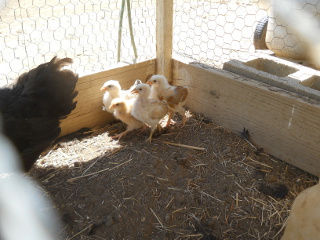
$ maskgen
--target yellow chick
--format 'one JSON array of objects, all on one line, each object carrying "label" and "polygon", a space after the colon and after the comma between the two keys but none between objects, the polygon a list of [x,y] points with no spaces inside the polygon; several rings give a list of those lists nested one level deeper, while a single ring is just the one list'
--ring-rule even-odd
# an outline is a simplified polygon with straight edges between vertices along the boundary
[{"label": "yellow chick", "polygon": [[151,127],[151,131],[149,137],[147,141],[151,142],[153,134],[156,128],[161,128],[159,122],[167,113],[168,107],[165,101],[153,99],[149,97],[151,89],[147,84],[141,83],[136,86],[132,91],[138,93],[138,97],[134,102],[132,110],[132,115],[137,119]]},{"label": "yellow chick", "polygon": [[120,98],[129,99],[137,97],[137,95],[132,93],[131,91],[134,86],[135,86],[142,81],[138,80],[136,80],[133,86],[128,90],[122,90],[120,83],[116,80],[110,80],[106,82],[103,85],[100,90],[102,91],[106,91],[103,97],[103,102],[104,106],[103,110],[112,113],[114,112],[114,109],[110,109],[110,107],[112,100],[116,98]]},{"label": "yellow chick", "polygon": [[131,113],[133,105],[135,99],[132,99],[126,100],[122,98],[117,98],[113,99],[109,108],[115,111],[113,113],[115,117],[116,118],[120,120],[127,125],[127,127],[125,131],[112,137],[113,138],[117,138],[120,140],[122,136],[123,136],[129,132],[140,128],[144,126],[144,124],[140,121],[133,117]]},{"label": "yellow chick", "polygon": [[169,109],[169,115],[168,120],[166,126],[167,128],[170,124],[172,118],[176,112],[180,114],[182,117],[182,126],[184,126],[187,120],[187,118],[185,114],[185,110],[183,107],[187,100],[188,94],[188,89],[187,87],[179,86],[171,86],[168,82],[165,76],[161,75],[153,75],[147,82],[147,84],[151,85],[151,98],[162,100],[164,100],[167,102]]}]

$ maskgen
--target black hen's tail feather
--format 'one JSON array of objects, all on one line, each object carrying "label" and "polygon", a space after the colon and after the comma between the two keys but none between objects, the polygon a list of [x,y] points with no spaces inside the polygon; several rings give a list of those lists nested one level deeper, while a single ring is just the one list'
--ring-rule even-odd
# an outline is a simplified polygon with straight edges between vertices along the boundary
[{"label": "black hen's tail feather", "polygon": [[55,56],[51,61],[50,63],[52,63],[53,62],[56,67],[57,65],[58,70],[61,70],[62,67],[68,66],[73,63],[73,60],[70,58],[65,58],[61,59],[61,60],[56,58]]},{"label": "black hen's tail feather", "polygon": [[77,103],[73,101],[77,95],[77,91],[74,90],[79,76],[72,71],[67,69],[61,69],[64,67],[69,65],[73,62],[71,58],[67,58],[59,59],[55,56],[50,62],[39,65],[37,68],[33,69],[19,78],[14,88],[22,89],[22,96],[30,99],[36,101],[36,107],[42,111],[40,115],[48,117],[57,117],[61,119],[65,118],[75,107]]},{"label": "black hen's tail feather", "polygon": [[0,111],[2,114],[4,126],[4,132],[16,146],[23,160],[23,164],[26,171],[28,171],[39,156],[59,135],[61,131],[60,126],[60,120],[67,117],[76,106],[77,102],[74,100],[77,95],[75,88],[79,76],[72,71],[63,68],[73,63],[72,58],[67,58],[59,59],[55,56],[51,61],[40,65],[19,77],[14,85],[10,88],[0,89]]}]

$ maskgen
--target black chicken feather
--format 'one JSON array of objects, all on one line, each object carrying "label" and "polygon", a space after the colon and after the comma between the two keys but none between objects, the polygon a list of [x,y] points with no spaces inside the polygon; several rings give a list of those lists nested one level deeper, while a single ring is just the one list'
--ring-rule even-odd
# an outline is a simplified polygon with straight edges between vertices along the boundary
[{"label": "black chicken feather", "polygon": [[69,58],[59,59],[55,56],[51,61],[40,65],[26,73],[22,74],[17,80],[15,84],[11,87],[0,89],[0,111],[2,116],[4,133],[14,144],[21,156],[25,171],[29,170],[42,152],[58,137],[61,131],[60,124],[60,120],[66,118],[76,106],[74,99],[77,95],[75,88],[79,77],[73,71],[61,68],[72,63],[72,59]]},{"label": "black chicken feather", "polygon": [[282,184],[274,184],[260,183],[258,186],[258,190],[263,193],[277,199],[284,199],[287,195],[289,191],[288,187],[286,185]]}]

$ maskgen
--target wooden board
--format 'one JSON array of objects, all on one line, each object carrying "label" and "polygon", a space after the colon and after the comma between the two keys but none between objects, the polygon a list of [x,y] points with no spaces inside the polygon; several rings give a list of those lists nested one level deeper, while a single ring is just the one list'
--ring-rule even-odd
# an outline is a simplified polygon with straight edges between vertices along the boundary
[{"label": "wooden board", "polygon": [[156,11],[156,44],[157,42],[156,49],[156,59],[157,57],[156,72],[157,74],[161,74],[167,77],[168,81],[171,82],[172,78],[172,50],[173,28],[173,0],[157,0]]},{"label": "wooden board", "polygon": [[320,174],[320,108],[319,103],[289,92],[219,69],[203,68],[199,66],[190,65],[174,60],[173,85],[188,85],[190,89],[190,94],[187,105],[194,112],[202,113],[207,117],[211,119],[218,124],[227,128],[239,134],[244,128],[248,129],[253,142],[259,147],[261,147],[268,153],[276,157],[308,172],[317,176]]},{"label": "wooden board", "polygon": [[102,100],[104,92],[101,92],[100,89],[105,82],[112,79],[119,81],[123,89],[128,89],[133,84],[136,79],[140,79],[144,81],[148,75],[155,74],[155,59],[148,61],[123,67],[97,73],[79,78],[76,88],[78,92],[78,96],[76,97],[77,105],[76,109],[72,112],[68,118],[64,119],[61,123],[62,131],[60,135],[62,136],[76,131],[82,128],[93,128],[114,120],[113,115],[102,110]]}]

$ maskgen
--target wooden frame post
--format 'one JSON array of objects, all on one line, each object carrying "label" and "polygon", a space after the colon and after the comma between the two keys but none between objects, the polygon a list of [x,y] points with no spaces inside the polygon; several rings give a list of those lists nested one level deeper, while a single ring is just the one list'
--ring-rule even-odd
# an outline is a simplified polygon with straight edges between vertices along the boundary
[{"label": "wooden frame post", "polygon": [[173,0],[157,0],[156,9],[156,56],[157,60],[156,69],[156,73],[166,76],[169,82],[172,81],[172,50],[173,28]]}]

